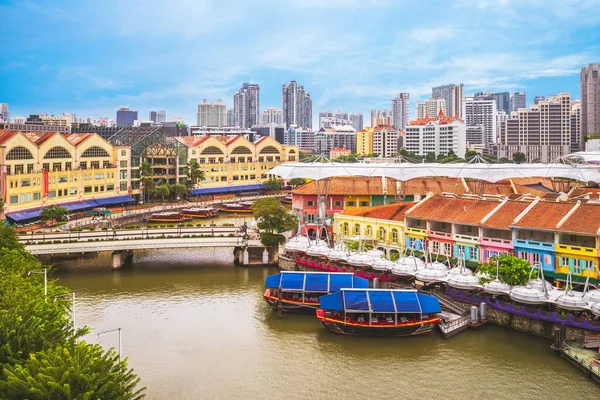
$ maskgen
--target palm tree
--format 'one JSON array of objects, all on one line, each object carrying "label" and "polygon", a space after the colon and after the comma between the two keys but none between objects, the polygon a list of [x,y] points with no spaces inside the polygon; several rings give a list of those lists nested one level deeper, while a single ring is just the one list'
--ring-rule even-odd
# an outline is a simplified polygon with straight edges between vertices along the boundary
[{"label": "palm tree", "polygon": [[143,186],[144,193],[147,201],[149,194],[151,193],[155,186],[152,176],[153,175],[152,166],[147,161],[143,161],[141,165],[140,172],[140,176]]},{"label": "palm tree", "polygon": [[164,201],[166,196],[167,198],[170,194],[170,192],[169,185],[165,184],[163,184],[157,187],[157,194],[161,196],[163,203]]},{"label": "palm tree", "polygon": [[204,180],[205,176],[204,171],[200,169],[200,165],[197,160],[191,159],[187,165],[188,169],[188,173],[186,183],[187,188],[190,189],[197,187],[199,181]]},{"label": "palm tree", "polygon": [[187,193],[187,189],[185,185],[181,184],[174,184],[170,186],[170,191],[172,195],[173,193],[176,197],[180,198],[186,194]]}]

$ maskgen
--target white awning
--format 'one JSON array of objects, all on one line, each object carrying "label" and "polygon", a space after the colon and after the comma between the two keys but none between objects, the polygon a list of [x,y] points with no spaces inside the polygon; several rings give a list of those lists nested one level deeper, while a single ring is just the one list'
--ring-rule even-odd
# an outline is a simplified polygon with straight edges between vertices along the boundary
[{"label": "white awning", "polygon": [[423,177],[442,177],[479,179],[491,182],[512,178],[534,177],[551,178],[566,178],[589,182],[600,182],[600,166],[585,164],[563,164],[559,163],[547,164],[496,164],[474,163],[447,164],[427,163],[420,164],[402,163],[390,164],[334,163],[314,163],[286,163],[275,167],[268,172],[284,179],[301,178],[307,178],[315,180],[340,176],[363,176],[386,177],[394,178],[403,181]]}]

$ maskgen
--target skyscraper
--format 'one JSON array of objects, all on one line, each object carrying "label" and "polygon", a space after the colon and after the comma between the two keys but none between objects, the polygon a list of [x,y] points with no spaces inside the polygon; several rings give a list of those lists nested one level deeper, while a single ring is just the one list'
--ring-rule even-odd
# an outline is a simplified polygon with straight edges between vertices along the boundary
[{"label": "skyscraper", "polygon": [[223,103],[221,99],[217,99],[217,103],[213,104],[209,103],[207,99],[203,99],[202,103],[198,105],[197,120],[197,126],[216,127],[222,127],[226,126],[226,120],[227,116],[226,107]]},{"label": "skyscraper", "polygon": [[510,101],[511,107],[511,112],[517,111],[521,108],[525,108],[527,107],[526,98],[526,93],[524,92],[516,92],[511,95]]},{"label": "skyscraper", "polygon": [[286,129],[295,124],[298,128],[312,128],[312,100],[308,91],[306,91],[302,85],[298,85],[296,81],[290,81],[288,85],[284,84],[282,88],[282,113],[283,123],[286,125]]},{"label": "skyscraper", "polygon": [[9,108],[9,104],[5,103],[0,103],[0,122],[6,122],[6,123],[10,122],[10,115]]},{"label": "skyscraper", "polygon": [[495,100],[498,112],[503,111],[507,113],[507,116],[510,112],[510,92],[499,92],[495,93],[485,92],[478,92],[473,95],[474,100],[487,100],[491,99]]},{"label": "skyscraper", "polygon": [[357,132],[363,129],[363,114],[361,113],[352,113],[349,115],[350,123]]},{"label": "skyscraper", "polygon": [[165,122],[166,122],[166,111],[164,110],[159,110],[157,113],[157,124],[161,124]]},{"label": "skyscraper", "polygon": [[262,122],[262,124],[278,124],[282,123],[282,111],[274,107],[270,107],[263,111]]},{"label": "skyscraper", "polygon": [[458,84],[450,84],[434,87],[432,89],[432,98],[437,99],[444,99],[446,103],[447,116],[456,116],[462,119],[462,103],[464,95],[464,87],[462,83]]},{"label": "skyscraper", "polygon": [[371,127],[375,127],[380,124],[391,125],[392,113],[392,111],[388,109],[384,109],[382,110],[371,110]]},{"label": "skyscraper", "polygon": [[581,129],[582,143],[581,147],[583,148],[583,137],[595,134],[600,134],[600,63],[595,63],[581,68],[580,78],[581,102]]},{"label": "skyscraper", "polygon": [[233,108],[227,108],[226,111],[226,125],[231,127],[236,126],[236,123],[235,116]]},{"label": "skyscraper", "polygon": [[352,124],[349,118],[349,113],[345,111],[337,111],[335,112],[327,110],[328,111],[323,111],[319,112],[319,129],[325,127],[329,127],[333,125],[350,125]]},{"label": "skyscraper", "polygon": [[157,111],[150,111],[149,116],[149,120],[152,121],[153,124],[157,124]]},{"label": "skyscraper", "polygon": [[467,128],[480,125],[484,125],[483,144],[486,148],[491,148],[493,144],[497,142],[497,130],[498,126],[497,121],[498,116],[496,100],[490,96],[489,99],[485,99],[481,96],[477,98],[473,97],[468,97],[464,98],[463,107],[463,114],[465,123]]},{"label": "skyscraper", "polygon": [[585,150],[586,149],[582,146],[581,123],[581,106],[580,101],[572,101],[571,104],[570,120],[571,128],[571,151],[572,153]]},{"label": "skyscraper", "polygon": [[544,96],[535,96],[533,102],[535,105],[539,104],[540,101],[545,100],[546,97]]},{"label": "skyscraper", "polygon": [[440,110],[442,110],[443,115],[447,115],[446,103],[444,99],[437,99],[431,98],[426,101],[421,101],[417,102],[416,107],[416,118],[420,119],[428,117],[431,118],[436,118]]},{"label": "skyscraper", "polygon": [[116,122],[117,126],[134,126],[134,121],[138,120],[138,112],[132,110],[126,106],[122,106],[116,113]]},{"label": "skyscraper", "polygon": [[409,123],[409,93],[400,92],[396,98],[392,99],[392,123],[393,127],[397,130],[404,130]]},{"label": "skyscraper", "polygon": [[234,94],[234,111],[235,125],[236,125],[243,129],[249,128],[259,123],[259,94],[260,90],[258,84],[244,83],[241,89]]}]

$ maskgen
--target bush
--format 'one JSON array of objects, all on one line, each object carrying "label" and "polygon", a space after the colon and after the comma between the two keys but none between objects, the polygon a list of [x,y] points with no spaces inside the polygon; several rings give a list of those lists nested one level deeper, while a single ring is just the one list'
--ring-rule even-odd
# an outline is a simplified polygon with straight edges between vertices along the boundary
[{"label": "bush", "polygon": [[263,232],[260,237],[261,241],[262,244],[267,247],[276,247],[286,242],[286,237],[280,234]]}]

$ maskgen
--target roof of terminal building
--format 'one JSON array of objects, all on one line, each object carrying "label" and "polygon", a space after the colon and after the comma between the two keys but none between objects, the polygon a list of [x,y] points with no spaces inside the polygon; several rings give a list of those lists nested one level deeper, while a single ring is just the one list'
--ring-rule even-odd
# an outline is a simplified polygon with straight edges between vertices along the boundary
[{"label": "roof of terminal building", "polygon": [[[396,182],[393,178],[369,177],[365,177],[358,179],[354,177],[334,177],[329,179],[328,183],[323,182],[319,183],[320,187],[318,187],[316,182],[312,181],[293,190],[291,193],[301,195],[313,195],[317,194],[317,190],[325,191],[330,195],[344,195],[348,196],[357,195],[381,195],[386,194],[392,196],[397,195]],[[386,189],[385,194],[383,185],[384,179],[386,183]]]},{"label": "roof of terminal building", "polygon": [[513,226],[520,228],[524,228],[555,231],[557,226],[557,225],[567,214],[573,207],[574,203],[566,203],[540,201],[531,208],[523,217],[516,222]]},{"label": "roof of terminal building", "polygon": [[417,203],[415,202],[405,202],[401,203],[395,203],[387,205],[368,207],[362,207],[357,209],[345,211],[339,214],[346,216],[352,216],[368,218],[380,219],[398,221],[403,221],[405,213],[413,206]]},{"label": "roof of terminal building", "polygon": [[446,196],[436,196],[431,197],[424,201],[408,213],[406,215],[410,217],[447,222],[469,224],[477,224],[487,215],[500,205],[499,200],[490,200],[463,198]]}]

